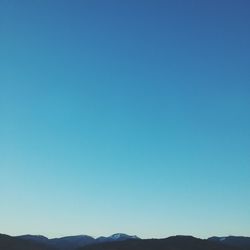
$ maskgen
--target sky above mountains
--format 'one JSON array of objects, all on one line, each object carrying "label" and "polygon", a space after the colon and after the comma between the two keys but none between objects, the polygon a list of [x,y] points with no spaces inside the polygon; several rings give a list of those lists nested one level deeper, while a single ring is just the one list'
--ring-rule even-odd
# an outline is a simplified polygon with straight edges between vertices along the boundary
[{"label": "sky above mountains", "polygon": [[0,142],[0,195],[2,199],[0,211],[0,232],[12,235],[25,234],[43,234],[50,237],[79,234],[87,234],[95,236],[124,232],[142,237],[162,237],[178,234],[190,234],[200,237],[216,235],[249,235],[250,207],[250,136],[249,132],[250,122],[250,31],[249,0],[219,0],[121,1],[109,0],[105,1],[25,0],[3,0],[0,4],[0,50],[1,54],[0,95]]}]

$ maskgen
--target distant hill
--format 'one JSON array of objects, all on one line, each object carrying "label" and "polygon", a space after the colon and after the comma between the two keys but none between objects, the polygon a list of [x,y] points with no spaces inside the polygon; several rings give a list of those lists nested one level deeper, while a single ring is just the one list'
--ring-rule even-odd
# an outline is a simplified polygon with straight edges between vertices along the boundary
[{"label": "distant hill", "polygon": [[234,236],[230,236],[226,237],[212,237],[207,239],[210,241],[219,242],[224,244],[230,246],[240,247],[247,250],[250,250],[250,237]]},{"label": "distant hill", "polygon": [[140,239],[140,238],[134,235],[129,235],[122,233],[118,233],[114,234],[108,237],[102,237],[104,236],[97,238],[95,243],[110,242],[117,241],[121,241],[133,239]]},{"label": "distant hill", "polygon": [[14,237],[2,234],[0,234],[0,250],[250,250],[250,237],[239,237],[235,236],[223,237],[212,237],[206,240],[199,239],[191,236],[174,236],[163,239],[140,239],[136,236],[127,235],[127,234],[118,233],[107,237],[94,238],[87,235],[70,236],[59,238],[49,239],[40,235],[26,235]]},{"label": "distant hill", "polygon": [[49,239],[46,237],[38,235],[24,235],[22,236],[17,236],[17,238],[22,239],[29,240],[34,242],[38,242],[57,249],[64,250],[70,250],[78,248],[84,246],[88,244],[92,244],[96,241],[95,240],[93,237],[85,235],[69,236],[58,238]]},{"label": "distant hill", "polygon": [[44,244],[50,247],[53,247],[62,250],[73,250],[87,245],[100,243],[107,242],[122,241],[130,239],[140,239],[136,236],[132,236],[125,234],[121,233],[117,233],[107,237],[102,236],[96,239],[92,237],[87,235],[69,236],[66,237],[49,239],[43,236],[39,235],[26,235],[18,236],[15,238],[27,240],[38,243]]},{"label": "distant hill", "polygon": [[46,237],[41,235],[23,235],[21,236],[17,236],[14,238],[20,239],[32,241],[45,244],[50,240]]},{"label": "distant hill", "polygon": [[53,248],[43,244],[32,241],[27,240],[19,239],[15,237],[7,236],[9,235],[0,234],[0,250],[54,250]]},{"label": "distant hill", "polygon": [[220,243],[207,240],[198,239],[191,236],[174,236],[164,239],[158,239],[136,240],[137,239],[117,242],[107,242],[98,244],[90,245],[81,248],[78,250],[239,250],[240,248],[228,246]]}]

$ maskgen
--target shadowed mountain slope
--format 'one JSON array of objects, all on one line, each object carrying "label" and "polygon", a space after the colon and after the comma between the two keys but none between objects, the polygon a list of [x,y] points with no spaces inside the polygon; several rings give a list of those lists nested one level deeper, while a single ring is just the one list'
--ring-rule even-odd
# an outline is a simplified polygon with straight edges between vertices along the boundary
[{"label": "shadowed mountain slope", "polygon": [[214,237],[208,238],[208,240],[216,242],[219,242],[224,244],[230,246],[240,247],[247,250],[250,250],[250,237],[236,236],[229,236],[227,237]]},{"label": "shadowed mountain slope", "polygon": [[54,250],[53,248],[43,244],[32,241],[27,240],[19,239],[15,237],[7,236],[9,235],[0,234],[0,250]]},{"label": "shadowed mountain slope", "polygon": [[240,237],[234,236],[219,238],[221,237],[212,237],[206,240],[199,239],[191,236],[174,236],[163,239],[148,239],[142,240],[137,237],[118,233],[120,234],[115,234],[108,237],[100,237],[96,239],[90,236],[84,235],[74,236],[70,236],[59,238],[49,239],[43,236],[29,235],[14,237],[2,234],[0,234],[0,250],[77,250],[150,250],[250,250],[249,237]]},{"label": "shadowed mountain slope", "polygon": [[26,235],[18,236],[15,238],[22,239],[23,239],[39,243],[45,244],[51,247],[54,247],[61,250],[73,250],[87,245],[106,242],[122,241],[130,239],[140,239],[136,236],[132,236],[122,233],[117,233],[107,237],[102,236],[96,239],[90,236],[86,235],[70,236],[58,238],[49,239],[46,237],[39,235]]},{"label": "shadowed mountain slope", "polygon": [[238,250],[241,248],[232,247],[224,245],[223,244],[206,240],[202,240],[191,236],[175,236],[164,239],[159,239],[137,240],[129,240],[118,242],[109,242],[92,245],[86,246],[78,250]]}]

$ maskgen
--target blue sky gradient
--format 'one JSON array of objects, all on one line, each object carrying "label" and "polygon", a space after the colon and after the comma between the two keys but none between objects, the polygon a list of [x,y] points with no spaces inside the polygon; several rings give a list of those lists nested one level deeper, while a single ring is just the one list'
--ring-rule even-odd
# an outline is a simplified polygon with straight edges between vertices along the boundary
[{"label": "blue sky gradient", "polygon": [[0,69],[0,139],[0,194],[1,198],[0,219],[0,232],[15,235],[28,233],[35,234],[44,234],[50,237],[76,234],[107,235],[117,232],[124,232],[142,237],[164,237],[177,234],[190,234],[200,237],[216,235],[250,235],[250,76],[250,2],[246,0],[207,0],[143,1],[51,0],[2,0],[0,4]]}]

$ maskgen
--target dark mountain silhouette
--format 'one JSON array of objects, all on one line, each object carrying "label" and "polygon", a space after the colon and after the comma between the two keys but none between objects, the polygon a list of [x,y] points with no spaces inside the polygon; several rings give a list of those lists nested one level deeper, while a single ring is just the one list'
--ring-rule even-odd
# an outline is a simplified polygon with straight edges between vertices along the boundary
[{"label": "dark mountain silhouette", "polygon": [[108,237],[100,237],[96,239],[90,236],[84,235],[74,236],[70,236],[59,238],[49,239],[43,236],[28,235],[13,237],[4,234],[0,234],[0,250],[77,250],[150,250],[250,250],[249,237],[238,237],[234,236],[226,237],[212,237],[206,240],[199,239],[191,236],[174,236],[163,239],[148,239],[142,240],[135,236],[131,236],[124,234],[115,234]]},{"label": "dark mountain silhouette", "polygon": [[44,244],[45,244],[48,246],[53,247],[58,249],[67,250],[75,249],[86,245],[95,243],[95,239],[93,237],[85,235],[71,236],[65,236],[67,237],[49,239],[43,236],[29,235],[24,235],[22,236],[17,236],[17,238],[22,239],[29,240],[34,242],[38,242]]},{"label": "dark mountain silhouette", "polygon": [[6,235],[2,234],[0,234],[0,250],[54,250],[53,248],[48,246],[41,243],[36,242],[28,240],[20,239]]},{"label": "dark mountain silhouette", "polygon": [[240,250],[240,248],[228,246],[224,245],[220,243],[211,241],[198,239],[191,236],[175,236],[164,239],[158,239],[136,240],[137,239],[115,242],[108,242],[91,245],[86,246],[79,249],[80,250]]},{"label": "dark mountain silhouette", "polygon": [[40,235],[24,235],[20,236],[16,236],[15,238],[21,239],[28,240],[40,243],[46,244],[49,240],[47,237]]},{"label": "dark mountain silhouette", "polygon": [[117,233],[112,235],[108,237],[103,236],[96,239],[90,236],[86,235],[70,236],[59,238],[47,239],[49,238],[39,235],[27,235],[17,236],[17,238],[32,241],[38,243],[44,244],[48,246],[56,248],[62,250],[71,250],[79,248],[87,245],[106,242],[121,241],[127,240],[130,239],[140,239],[136,236],[132,236],[125,234],[121,233]]},{"label": "dark mountain silhouette", "polygon": [[74,249],[90,244],[93,244],[95,241],[95,239],[90,236],[82,235],[78,235],[80,236],[70,236],[59,238],[57,238],[49,240],[49,242],[51,245],[63,250],[67,250]]},{"label": "dark mountain silhouette", "polygon": [[250,237],[234,236],[230,236],[226,237],[214,237],[208,238],[208,240],[216,242],[219,242],[229,246],[241,247],[243,249],[250,250]]},{"label": "dark mountain silhouette", "polygon": [[98,238],[97,238],[95,243],[109,242],[118,241],[122,241],[132,239],[140,239],[140,238],[134,235],[133,236],[122,233],[117,233],[115,234],[114,234],[108,237],[104,237],[102,236]]}]

